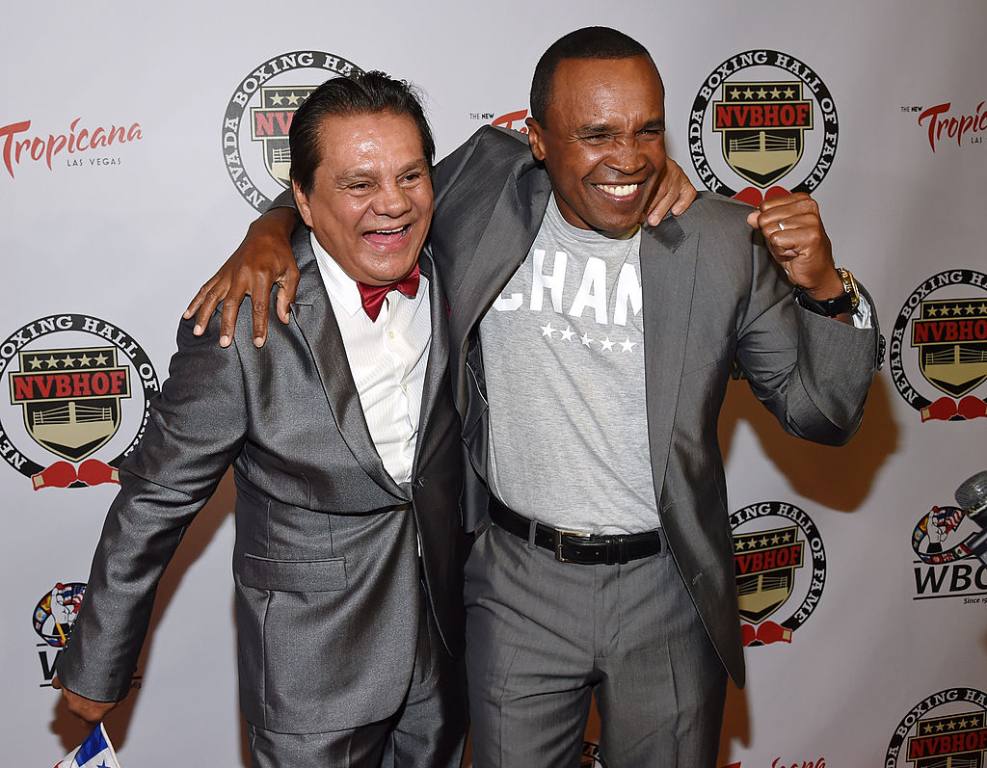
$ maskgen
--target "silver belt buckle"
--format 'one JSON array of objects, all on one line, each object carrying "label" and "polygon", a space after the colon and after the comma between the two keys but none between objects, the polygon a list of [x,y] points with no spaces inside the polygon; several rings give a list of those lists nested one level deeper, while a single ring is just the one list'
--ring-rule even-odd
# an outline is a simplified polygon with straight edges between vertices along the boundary
[{"label": "silver belt buckle", "polygon": [[565,529],[553,528],[555,536],[555,557],[558,562],[563,563],[572,563],[576,561],[567,560],[564,556],[562,550],[563,544],[563,537],[567,535],[578,538],[590,538],[593,534],[586,532]]}]

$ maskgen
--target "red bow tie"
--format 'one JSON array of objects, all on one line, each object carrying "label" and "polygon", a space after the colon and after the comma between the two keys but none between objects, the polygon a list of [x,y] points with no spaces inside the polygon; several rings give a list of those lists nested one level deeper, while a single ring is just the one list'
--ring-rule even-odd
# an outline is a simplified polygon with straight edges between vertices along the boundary
[{"label": "red bow tie", "polygon": [[393,290],[397,290],[408,298],[413,298],[417,295],[420,279],[420,270],[417,264],[411,272],[401,280],[393,283],[379,286],[357,283],[363,307],[366,313],[372,322],[376,322],[385,299],[388,293]]}]

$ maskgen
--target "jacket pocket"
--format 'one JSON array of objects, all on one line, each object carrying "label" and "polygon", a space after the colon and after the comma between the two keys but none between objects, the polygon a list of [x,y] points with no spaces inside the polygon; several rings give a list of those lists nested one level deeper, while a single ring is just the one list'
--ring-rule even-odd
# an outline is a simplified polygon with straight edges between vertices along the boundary
[{"label": "jacket pocket", "polygon": [[240,561],[239,575],[241,583],[245,586],[266,590],[288,592],[327,592],[344,590],[347,585],[345,558],[341,557],[317,560],[289,561],[271,559],[245,553]]}]

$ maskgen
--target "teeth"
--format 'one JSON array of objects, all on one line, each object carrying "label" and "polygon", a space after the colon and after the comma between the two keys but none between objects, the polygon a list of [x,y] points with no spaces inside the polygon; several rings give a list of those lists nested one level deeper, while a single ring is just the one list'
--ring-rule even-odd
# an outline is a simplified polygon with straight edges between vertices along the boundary
[{"label": "teeth", "polygon": [[396,234],[402,232],[406,227],[400,227],[398,228],[386,230],[384,229],[375,230],[374,232],[378,234]]},{"label": "teeth", "polygon": [[629,184],[625,185],[597,185],[603,190],[609,194],[616,197],[628,197],[634,194],[638,189],[640,185],[638,184]]}]

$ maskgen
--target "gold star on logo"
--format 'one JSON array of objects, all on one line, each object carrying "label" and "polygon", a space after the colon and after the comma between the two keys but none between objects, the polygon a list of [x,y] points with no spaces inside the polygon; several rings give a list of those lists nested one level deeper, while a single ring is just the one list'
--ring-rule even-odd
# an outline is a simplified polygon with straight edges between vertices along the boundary
[{"label": "gold star on logo", "polygon": [[760,99],[765,99],[767,95],[767,90],[762,87],[762,88],[758,90],[757,94]]},{"label": "gold star on logo", "polygon": [[30,359],[30,365],[32,370],[40,369],[42,362],[39,357],[35,357]]},{"label": "gold star on logo", "polygon": [[978,307],[980,315],[981,314],[987,314],[987,304],[983,303]]},{"label": "gold star on logo", "polygon": [[772,545],[776,545],[780,542],[780,538],[778,534],[775,534],[771,539],[771,541]]},{"label": "gold star on logo", "polygon": [[298,104],[301,99],[301,97],[297,95],[292,91],[287,98],[288,104],[293,106]]},{"label": "gold star on logo", "polygon": [[946,725],[947,730],[951,731],[955,729],[956,725],[956,724],[953,720],[949,720]]},{"label": "gold star on logo", "polygon": [[748,99],[749,99],[753,98],[754,94],[753,90],[749,87],[744,92],[744,96]]},{"label": "gold star on logo", "polygon": [[936,306],[932,305],[927,308],[927,316],[933,317],[937,316],[939,311]]},{"label": "gold star on logo", "polygon": [[968,304],[965,310],[965,314],[970,315],[974,314],[976,311],[976,307],[972,304]]},{"label": "gold star on logo", "polygon": [[771,95],[772,99],[776,99],[776,100],[780,98],[781,94],[780,90],[776,87],[771,90]]},{"label": "gold star on logo", "polygon": [[49,369],[56,368],[59,361],[52,355],[45,361]]},{"label": "gold star on logo", "polygon": [[101,352],[95,359],[97,366],[104,366],[108,362],[108,358]]},{"label": "gold star on logo", "polygon": [[275,105],[281,105],[285,98],[279,93],[271,98],[271,103]]},{"label": "gold star on logo", "polygon": [[759,543],[761,547],[765,547],[767,546],[769,542],[768,537],[765,536],[760,539]]},{"label": "gold star on logo", "polygon": [[64,358],[63,363],[64,367],[74,367],[76,362],[74,358],[68,355]]},{"label": "gold star on logo", "polygon": [[787,544],[790,540],[791,534],[791,532],[785,532],[782,536],[782,541]]},{"label": "gold star on logo", "polygon": [[795,90],[793,88],[789,87],[784,91],[786,98],[794,98],[795,94]]},{"label": "gold star on logo", "polygon": [[959,721],[958,726],[960,729],[964,729],[968,726],[968,721],[964,718]]},{"label": "gold star on logo", "polygon": [[734,100],[740,99],[739,98],[740,94],[740,90],[736,88],[734,88],[730,93],[730,98]]},{"label": "gold star on logo", "polygon": [[936,731],[941,733],[944,729],[944,724],[942,721],[938,721],[940,722],[937,722],[935,727]]},{"label": "gold star on logo", "polygon": [[79,364],[84,367],[90,366],[89,365],[92,360],[88,355],[84,353],[79,359]]},{"label": "gold star on logo", "polygon": [[930,724],[925,724],[924,727],[924,734],[928,734],[931,733],[932,729],[932,725]]}]

